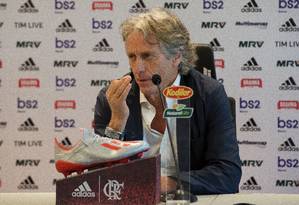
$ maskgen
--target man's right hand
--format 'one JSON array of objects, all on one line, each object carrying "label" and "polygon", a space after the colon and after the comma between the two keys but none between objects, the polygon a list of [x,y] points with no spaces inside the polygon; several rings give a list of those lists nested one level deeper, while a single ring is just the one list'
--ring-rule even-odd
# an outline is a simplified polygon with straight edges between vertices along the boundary
[{"label": "man's right hand", "polygon": [[112,113],[111,115],[111,119],[108,126],[114,130],[122,132],[126,124],[129,114],[129,109],[126,103],[126,99],[131,88],[131,76],[127,75],[120,79],[112,80],[110,85],[106,93],[107,99]]}]

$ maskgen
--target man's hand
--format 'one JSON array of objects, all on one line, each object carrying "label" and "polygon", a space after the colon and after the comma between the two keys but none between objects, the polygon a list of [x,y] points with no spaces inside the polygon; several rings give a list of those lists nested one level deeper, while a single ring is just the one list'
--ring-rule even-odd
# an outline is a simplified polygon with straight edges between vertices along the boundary
[{"label": "man's hand", "polygon": [[129,115],[129,111],[128,107],[126,103],[126,99],[131,88],[131,83],[130,85],[131,77],[132,76],[124,76],[123,78],[115,80],[112,80],[110,85],[106,93],[107,99],[111,109],[112,114],[111,115],[111,119],[108,126],[113,129],[117,131],[123,131],[124,128]]},{"label": "man's hand", "polygon": [[171,178],[166,176],[161,176],[161,194],[166,193],[172,192],[176,190],[177,188],[177,182]]}]

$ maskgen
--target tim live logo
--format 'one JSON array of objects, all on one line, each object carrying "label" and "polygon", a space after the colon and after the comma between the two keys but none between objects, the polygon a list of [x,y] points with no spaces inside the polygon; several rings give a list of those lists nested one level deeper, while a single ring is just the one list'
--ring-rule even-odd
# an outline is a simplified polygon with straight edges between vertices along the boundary
[{"label": "tim live logo", "polygon": [[257,78],[243,78],[245,79],[241,79],[241,88],[248,87],[256,87],[261,88],[263,87],[262,80],[263,79]]}]

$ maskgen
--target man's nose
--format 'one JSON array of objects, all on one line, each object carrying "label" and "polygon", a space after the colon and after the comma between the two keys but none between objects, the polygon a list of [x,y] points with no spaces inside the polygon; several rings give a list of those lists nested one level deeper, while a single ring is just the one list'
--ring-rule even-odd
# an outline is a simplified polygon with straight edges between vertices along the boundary
[{"label": "man's nose", "polygon": [[145,67],[144,62],[142,58],[137,58],[136,65],[136,69],[137,67],[138,72],[144,72],[145,71]]}]

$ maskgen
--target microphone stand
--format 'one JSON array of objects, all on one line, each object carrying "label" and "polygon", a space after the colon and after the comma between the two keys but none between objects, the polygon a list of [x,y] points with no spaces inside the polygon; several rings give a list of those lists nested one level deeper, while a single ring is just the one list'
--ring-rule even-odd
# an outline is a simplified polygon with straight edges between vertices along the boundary
[{"label": "microphone stand", "polygon": [[[171,132],[170,131],[170,127],[167,117],[166,120],[166,127],[168,134],[169,139],[174,160],[176,171],[177,185],[177,189],[173,196],[172,200],[178,201],[195,202],[197,201],[197,197],[191,193],[185,190],[184,189],[181,180],[180,175],[179,164],[178,159],[175,152],[174,145]],[[167,105],[163,96],[160,85],[161,81],[161,79],[160,75],[156,74],[155,73],[152,77],[152,81],[158,88],[160,99],[162,103],[164,110],[167,109]]]}]

